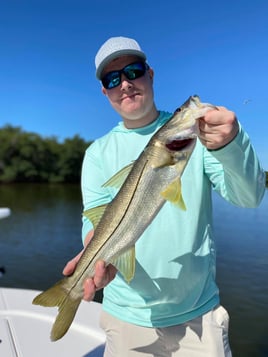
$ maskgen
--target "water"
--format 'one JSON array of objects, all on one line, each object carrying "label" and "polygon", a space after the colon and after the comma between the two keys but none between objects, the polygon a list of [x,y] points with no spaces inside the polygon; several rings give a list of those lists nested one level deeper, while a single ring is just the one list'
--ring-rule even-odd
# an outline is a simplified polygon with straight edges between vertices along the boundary
[{"label": "water", "polygon": [[268,190],[261,205],[256,209],[243,209],[231,206],[220,199],[215,199],[215,228],[218,244],[217,276],[220,288],[222,303],[226,306],[231,317],[230,325],[231,339],[234,356],[241,357],[268,357],[268,351],[268,244]]},{"label": "water", "polygon": [[[39,185],[20,184],[0,186],[0,207],[11,207],[12,215],[8,218],[0,220],[0,267],[5,266],[6,272],[0,279],[0,286],[35,289],[45,289],[61,277],[61,272],[66,262],[82,249],[82,244],[80,236],[81,224],[81,197],[79,185]],[[230,315],[230,338],[234,357],[268,357],[268,351],[268,219],[268,191],[260,207],[256,209],[245,209],[237,208],[225,203],[222,199],[215,197],[215,231],[217,239],[218,255],[218,262],[217,275],[221,293],[222,304],[226,307]],[[100,294],[97,299],[101,298]]]}]

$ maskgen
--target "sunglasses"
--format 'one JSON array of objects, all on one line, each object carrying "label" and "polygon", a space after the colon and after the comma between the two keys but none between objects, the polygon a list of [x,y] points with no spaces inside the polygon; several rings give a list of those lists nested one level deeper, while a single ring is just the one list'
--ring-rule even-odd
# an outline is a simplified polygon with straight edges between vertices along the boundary
[{"label": "sunglasses", "polygon": [[126,76],[128,80],[134,80],[138,78],[142,77],[149,68],[148,64],[143,62],[135,62],[124,67],[123,69],[115,71],[112,71],[106,74],[101,80],[102,84],[105,89],[111,89],[116,87],[120,85],[121,81],[121,77],[122,73]]}]

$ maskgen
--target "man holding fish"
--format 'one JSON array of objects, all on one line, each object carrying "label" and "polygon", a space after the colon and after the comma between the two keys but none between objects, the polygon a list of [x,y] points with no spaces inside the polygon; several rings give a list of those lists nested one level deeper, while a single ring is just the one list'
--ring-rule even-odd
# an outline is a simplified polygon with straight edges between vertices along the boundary
[{"label": "man holding fish", "polygon": [[51,338],[55,340],[62,337],[67,331],[82,298],[91,301],[96,291],[104,287],[103,310],[100,323],[106,333],[107,339],[104,356],[109,357],[144,356],[209,356],[213,357],[232,356],[228,340],[228,313],[220,304],[219,293],[215,278],[216,263],[215,244],[212,228],[212,213],[211,190],[217,191],[226,201],[242,207],[257,207],[261,201],[265,188],[265,176],[250,141],[233,112],[223,107],[201,103],[197,96],[190,97],[175,114],[158,110],[154,101],[153,83],[154,73],[143,51],[135,40],[124,37],[112,37],[101,46],[95,58],[97,78],[101,81],[102,92],[123,121],[103,137],[95,141],[86,151],[82,171],[82,188],[84,211],[82,231],[85,249],[65,266],[63,280],[36,298],[33,303],[48,306],[59,305],[59,314],[52,331]]}]

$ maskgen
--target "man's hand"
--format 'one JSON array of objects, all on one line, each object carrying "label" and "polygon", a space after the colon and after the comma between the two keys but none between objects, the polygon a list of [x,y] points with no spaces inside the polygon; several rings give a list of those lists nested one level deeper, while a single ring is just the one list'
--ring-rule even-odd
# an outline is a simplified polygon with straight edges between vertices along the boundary
[{"label": "man's hand", "polygon": [[207,112],[205,116],[199,119],[199,131],[200,129],[199,138],[205,147],[211,150],[217,150],[231,142],[235,137],[239,131],[239,127],[237,119],[234,113],[230,111],[223,107],[217,107],[217,110],[212,110]]},{"label": "man's hand", "polygon": [[104,261],[99,261],[96,263],[95,270],[95,274],[93,278],[89,278],[84,281],[84,300],[90,301],[93,300],[95,294],[97,290],[99,290],[103,288],[111,282],[114,278],[117,272],[117,269],[112,265],[111,264],[106,267]]},{"label": "man's hand", "polygon": [[[117,272],[116,268],[111,264],[106,267],[104,261],[97,261],[95,268],[95,273],[94,277],[85,279],[84,284],[84,294],[83,299],[89,301],[93,300],[94,297],[97,290],[99,290],[107,285],[111,281],[113,280]],[[63,270],[63,275],[67,276],[73,273],[85,248],[81,252],[67,263]]]}]

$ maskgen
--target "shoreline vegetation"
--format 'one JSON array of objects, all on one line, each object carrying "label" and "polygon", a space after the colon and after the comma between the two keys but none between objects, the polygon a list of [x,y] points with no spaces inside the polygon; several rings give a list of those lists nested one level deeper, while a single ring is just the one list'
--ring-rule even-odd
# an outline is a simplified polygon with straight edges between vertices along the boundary
[{"label": "shoreline vegetation", "polygon": [[[24,131],[21,127],[12,126],[8,124],[0,128],[0,183],[17,183],[21,182],[42,183],[79,183],[81,175],[81,168],[85,150],[91,145],[93,141],[86,141],[78,135],[75,135],[71,138],[66,138],[61,144],[55,136],[49,137],[43,137],[38,134]],[[266,186],[268,189],[268,171],[266,171]]]},{"label": "shoreline vegetation", "polygon": [[81,170],[82,163],[85,151],[92,141],[87,142],[78,135],[75,135],[71,138],[66,138],[63,142],[59,142],[57,137],[43,137],[38,134],[24,131],[21,127],[15,127],[10,125],[6,125],[0,128],[0,183],[18,183],[22,182],[41,183],[76,183],[80,182]]}]

